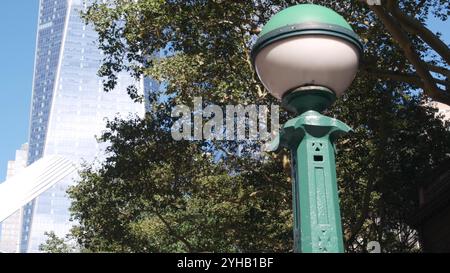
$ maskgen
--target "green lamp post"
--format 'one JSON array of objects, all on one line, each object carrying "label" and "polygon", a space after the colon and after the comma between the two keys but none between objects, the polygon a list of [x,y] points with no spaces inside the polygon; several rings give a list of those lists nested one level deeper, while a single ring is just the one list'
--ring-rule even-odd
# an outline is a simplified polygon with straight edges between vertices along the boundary
[{"label": "green lamp post", "polygon": [[275,150],[284,147],[291,150],[292,158],[294,226],[294,251],[306,253],[344,253],[343,238],[336,177],[335,154],[335,140],[340,136],[350,131],[350,127],[338,120],[319,114],[334,103],[337,98],[342,95],[352,82],[357,72],[363,49],[360,40],[345,19],[332,10],[318,5],[303,4],[290,7],[276,14],[264,27],[252,50],[252,59],[253,65],[262,83],[273,96],[280,100],[286,109],[296,114],[296,118],[289,120],[282,128],[279,135],[271,144],[270,149]]}]

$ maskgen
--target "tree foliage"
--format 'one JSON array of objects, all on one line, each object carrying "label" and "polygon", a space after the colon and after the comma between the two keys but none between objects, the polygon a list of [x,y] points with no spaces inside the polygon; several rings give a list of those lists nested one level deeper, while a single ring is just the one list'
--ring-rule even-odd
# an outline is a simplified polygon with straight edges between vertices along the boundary
[{"label": "tree foliage", "polygon": [[39,246],[39,251],[41,251],[45,253],[72,253],[77,251],[77,249],[70,240],[69,237],[65,238],[61,238],[57,236],[54,232],[45,232],[45,236],[47,236],[47,240],[43,244]]},{"label": "tree foliage", "polygon": [[[265,0],[242,1],[198,0],[183,1],[143,0],[114,0],[107,3],[95,2],[84,14],[85,19],[94,26],[99,35],[99,47],[106,53],[99,75],[105,78],[105,91],[115,88],[117,73],[125,70],[137,77],[144,75],[163,82],[167,103],[158,103],[154,97],[152,111],[143,119],[136,118],[129,121],[113,120],[100,140],[109,142],[108,157],[99,167],[87,166],[78,185],[69,191],[73,200],[72,213],[79,224],[72,232],[81,245],[92,251],[161,252],[190,251],[292,251],[291,182],[286,151],[276,154],[255,153],[254,143],[173,141],[169,131],[171,125],[170,110],[176,103],[190,103],[194,96],[202,96],[204,103],[227,104],[265,104],[276,103],[263,88],[252,69],[249,51],[262,25],[281,8],[307,1]],[[368,241],[379,241],[384,251],[417,251],[417,234],[409,221],[418,205],[416,187],[427,178],[433,169],[450,156],[450,135],[448,126],[434,116],[435,110],[422,104],[426,99],[417,88],[423,87],[425,92],[437,100],[449,102],[433,94],[415,63],[411,61],[401,43],[393,38],[376,10],[359,1],[308,1],[331,7],[346,18],[365,42],[365,56],[361,71],[348,92],[328,113],[337,117],[353,127],[355,132],[340,141],[337,161],[341,203],[347,251],[365,251]],[[449,4],[445,1],[398,1],[403,12],[419,20],[423,27],[430,14],[445,19]],[[417,37],[409,33],[408,45],[421,59],[432,58],[432,65],[444,65],[444,55],[432,56],[437,50],[422,37]]]},{"label": "tree foliage", "polygon": [[208,144],[203,142],[175,141],[171,138],[170,127],[160,125],[172,123],[167,105],[162,105],[142,120],[138,118],[130,121],[116,120],[108,124],[108,131],[102,137],[102,141],[108,141],[112,144],[108,149],[110,155],[98,171],[89,167],[81,174],[82,181],[68,192],[74,201],[72,207],[73,215],[81,224],[73,230],[81,245],[93,251],[148,252],[183,252],[226,251],[236,252],[245,251],[290,251],[290,231],[291,219],[289,186],[279,164],[271,160],[242,159],[237,157],[220,160],[215,159]]},{"label": "tree foliage", "polygon": [[[426,26],[427,19],[434,17],[444,20],[448,18],[449,2],[442,0],[418,0],[412,1],[384,0],[381,5],[367,5],[367,1],[332,1],[328,0],[310,1],[278,0],[226,1],[222,0],[200,1],[184,1],[144,0],[138,1],[117,0],[104,4],[100,2],[93,4],[85,14],[85,18],[94,25],[100,36],[100,48],[107,53],[100,75],[108,78],[106,84],[107,90],[115,86],[116,72],[129,69],[134,75],[146,74],[158,79],[164,79],[178,84],[169,86],[168,90],[190,95],[205,92],[205,85],[209,84],[210,97],[218,101],[254,101],[256,97],[261,99],[266,96],[255,76],[250,62],[249,51],[255,37],[273,14],[281,9],[292,5],[306,2],[320,4],[334,9],[346,18],[365,43],[365,55],[360,76],[369,76],[378,79],[400,81],[412,88],[423,88],[431,98],[450,105],[448,84],[450,49],[440,38],[440,34],[431,32]],[[146,57],[164,48],[172,58],[159,61],[157,65]],[[184,77],[189,70],[193,70],[190,74],[193,78]],[[233,75],[239,75],[238,80]]]}]

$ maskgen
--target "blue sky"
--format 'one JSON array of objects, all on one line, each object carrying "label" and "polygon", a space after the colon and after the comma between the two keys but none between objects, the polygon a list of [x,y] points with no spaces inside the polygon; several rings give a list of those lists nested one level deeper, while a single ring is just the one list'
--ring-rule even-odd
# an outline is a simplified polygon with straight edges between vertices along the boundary
[{"label": "blue sky", "polygon": [[1,4],[2,6],[2,13],[0,17],[0,126],[0,181],[4,181],[8,160],[14,159],[16,149],[20,148],[21,144],[27,142],[28,134],[28,125],[31,95],[33,71],[36,29],[38,12],[38,0],[3,0]]},{"label": "blue sky", "polygon": [[[28,136],[28,128],[33,72],[36,30],[38,11],[38,0],[2,0],[2,14],[0,18],[0,129],[0,181],[4,181],[7,165],[7,161],[14,159],[15,152],[23,143],[27,142]],[[443,39],[448,43],[450,40],[450,26],[448,22],[441,22],[437,20],[430,20],[429,27],[434,31],[438,31],[443,33]]]}]

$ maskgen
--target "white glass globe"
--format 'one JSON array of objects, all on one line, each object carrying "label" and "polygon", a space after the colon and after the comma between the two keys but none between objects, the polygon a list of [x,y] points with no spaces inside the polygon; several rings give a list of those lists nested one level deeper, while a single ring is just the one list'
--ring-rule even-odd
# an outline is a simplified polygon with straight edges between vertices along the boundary
[{"label": "white glass globe", "polygon": [[281,99],[287,91],[303,86],[311,85],[327,87],[335,92],[338,97],[342,95],[355,78],[359,64],[359,52],[357,47],[343,39],[331,36],[319,35],[304,35],[283,39],[267,46],[260,51],[256,57],[255,62],[255,68],[263,84],[274,97]]}]

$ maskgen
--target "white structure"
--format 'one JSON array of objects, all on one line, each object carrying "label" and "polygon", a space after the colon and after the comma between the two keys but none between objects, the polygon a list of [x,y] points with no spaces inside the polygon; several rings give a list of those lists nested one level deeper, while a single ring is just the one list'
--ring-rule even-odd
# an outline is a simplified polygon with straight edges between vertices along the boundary
[{"label": "white structure", "polygon": [[41,194],[49,189],[57,183],[76,171],[76,167],[72,162],[60,156],[48,156],[37,161],[9,179],[0,185],[0,221],[4,220],[15,213],[23,206],[34,199]]},{"label": "white structure", "polygon": [[[20,235],[22,219],[22,209],[19,209],[1,223],[0,219],[0,252],[14,253],[19,251]],[[6,176],[6,180],[10,179],[25,168],[27,164],[28,144],[23,144],[20,149],[16,151],[15,157],[15,161],[9,161]]]}]

